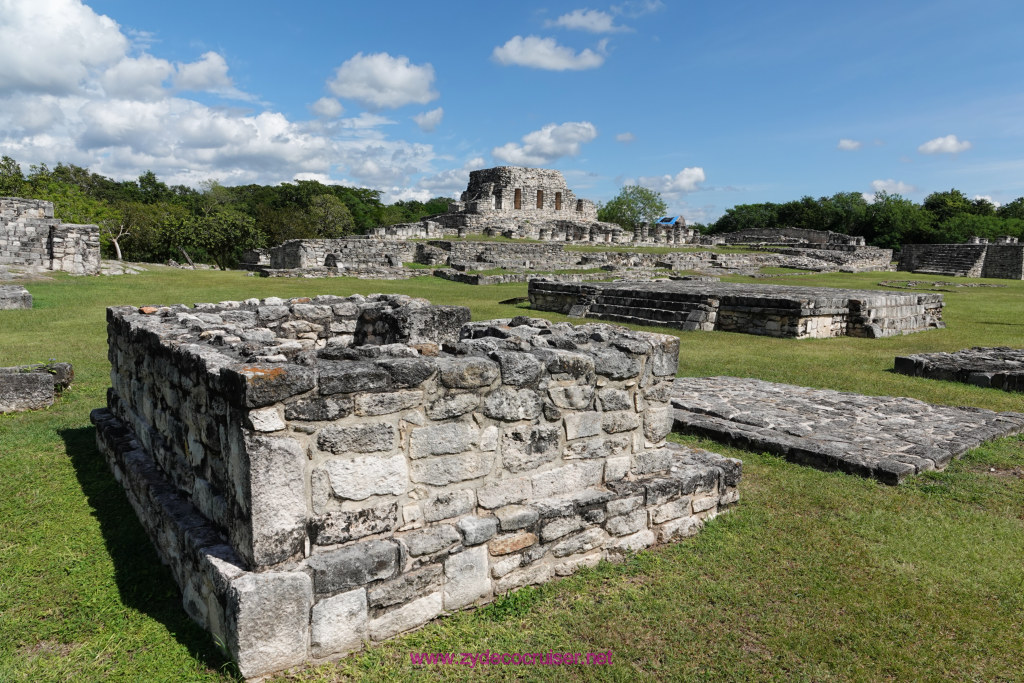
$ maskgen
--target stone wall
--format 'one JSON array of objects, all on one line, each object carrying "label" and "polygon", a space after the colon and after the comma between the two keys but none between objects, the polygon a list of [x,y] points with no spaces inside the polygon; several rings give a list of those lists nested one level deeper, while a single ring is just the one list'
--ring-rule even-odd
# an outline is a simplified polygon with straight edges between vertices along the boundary
[{"label": "stone wall", "polygon": [[404,241],[360,238],[348,239],[318,239],[290,240],[270,249],[270,269],[294,269],[332,267],[340,270],[382,266],[401,267],[402,263],[413,261],[415,245]]},{"label": "stone wall", "polygon": [[9,367],[0,367],[0,413],[15,412],[45,408],[53,404],[56,394],[69,387],[74,377],[72,364],[51,362],[46,364],[38,364]]},{"label": "stone wall", "polygon": [[53,217],[53,206],[51,202],[11,197],[0,197],[0,266],[12,266],[69,272],[78,275],[100,273],[100,257],[99,228],[94,225],[65,224]]},{"label": "stone wall", "polygon": [[899,261],[898,270],[925,274],[937,274],[946,276],[979,277],[1024,280],[1024,245],[1006,243],[992,244],[980,242],[961,244],[913,244],[903,245]]},{"label": "stone wall", "polygon": [[529,298],[532,307],[579,317],[586,317],[645,325],[653,324],[689,330],[741,332],[775,337],[818,338],[845,336],[879,338],[945,327],[942,317],[943,297],[937,293],[896,293],[881,291],[684,281],[628,282],[577,284],[535,279],[529,281]]},{"label": "stone wall", "polygon": [[98,444],[180,587],[186,611],[226,645],[245,677],[259,676],[313,660],[336,657],[527,584],[543,582],[620,554],[696,533],[706,520],[736,501],[740,462],[665,442],[672,420],[668,396],[678,360],[678,339],[599,324],[575,326],[528,318],[468,323],[468,308],[435,306],[407,296],[281,299],[186,306],[108,309],[109,355],[112,367],[107,409],[94,411]]},{"label": "stone wall", "polygon": [[834,232],[790,227],[776,228],[751,229],[719,234],[725,244],[752,244],[761,243],[778,244],[841,245],[864,246],[865,242],[864,237],[854,236]]}]

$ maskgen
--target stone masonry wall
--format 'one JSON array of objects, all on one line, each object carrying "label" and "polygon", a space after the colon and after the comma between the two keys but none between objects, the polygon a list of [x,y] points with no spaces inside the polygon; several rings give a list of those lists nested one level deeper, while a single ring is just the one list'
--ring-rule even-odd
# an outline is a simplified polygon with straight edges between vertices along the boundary
[{"label": "stone masonry wall", "polygon": [[1007,243],[991,244],[978,242],[965,244],[904,244],[901,252],[898,270],[918,273],[968,277],[979,277],[1024,280],[1024,245]]},{"label": "stone masonry wall", "polygon": [[605,558],[696,533],[707,519],[737,500],[739,462],[665,442],[672,423],[669,393],[678,358],[678,339],[600,324],[575,326],[528,318],[468,323],[468,308],[439,306],[402,296],[373,295],[174,306],[108,309],[111,384],[107,409],[94,411],[98,444],[181,588],[186,611],[225,644],[247,678],[337,656],[528,584],[543,582]]},{"label": "stone masonry wall", "polygon": [[0,266],[7,265],[68,272],[74,274],[98,274],[100,267],[99,227],[93,225],[65,224],[53,217],[53,206],[51,202],[11,197],[0,197]]},{"label": "stone masonry wall", "polygon": [[290,240],[270,249],[270,269],[283,269],[335,267],[340,269],[388,266],[399,267],[405,262],[412,262],[415,245],[401,240],[367,239],[353,238],[351,239],[320,239]]}]

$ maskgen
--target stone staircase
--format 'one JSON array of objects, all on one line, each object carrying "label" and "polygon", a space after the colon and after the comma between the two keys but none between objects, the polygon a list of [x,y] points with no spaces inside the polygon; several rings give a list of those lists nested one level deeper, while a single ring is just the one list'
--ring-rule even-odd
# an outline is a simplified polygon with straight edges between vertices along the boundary
[{"label": "stone staircase", "polygon": [[899,269],[922,274],[968,277],[981,277],[984,262],[988,245],[950,244],[936,244],[934,245],[905,245]]}]

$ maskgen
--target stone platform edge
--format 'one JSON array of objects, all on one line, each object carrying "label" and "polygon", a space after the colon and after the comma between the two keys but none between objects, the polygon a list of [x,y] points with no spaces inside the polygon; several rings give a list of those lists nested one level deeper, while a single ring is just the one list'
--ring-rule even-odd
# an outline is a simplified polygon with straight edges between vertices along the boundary
[{"label": "stone platform edge", "polygon": [[[589,489],[532,507],[537,519],[528,527],[551,551],[533,563],[492,581],[487,557],[483,558],[484,574],[467,579],[489,583],[484,590],[468,585],[465,573],[478,574],[472,555],[487,552],[487,543],[473,538],[479,521],[494,517],[464,516],[473,524],[459,525],[464,543],[447,559],[439,591],[372,619],[368,613],[365,586],[330,599],[345,602],[338,614],[319,614],[314,592],[315,568],[303,566],[304,560],[288,571],[250,572],[223,535],[166,478],[131,430],[104,407],[91,411],[99,451],[103,454],[163,562],[169,567],[182,595],[183,608],[192,619],[211,633],[226,655],[234,659],[246,680],[263,680],[267,675],[303,665],[313,665],[338,659],[373,642],[422,627],[438,616],[486,603],[516,588],[567,576],[581,568],[596,566],[601,559],[616,560],[631,552],[695,535],[708,521],[738,502],[742,462],[713,453],[668,443],[676,458],[670,474],[609,483],[605,489]],[[582,532],[543,541],[548,526],[583,519]]]}]

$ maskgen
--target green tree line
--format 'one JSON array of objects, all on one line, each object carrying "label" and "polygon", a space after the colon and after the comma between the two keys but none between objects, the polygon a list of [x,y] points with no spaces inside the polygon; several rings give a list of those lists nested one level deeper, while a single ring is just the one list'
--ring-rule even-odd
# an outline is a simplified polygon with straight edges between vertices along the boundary
[{"label": "green tree line", "polygon": [[446,211],[449,199],[439,196],[426,202],[404,201],[383,205],[380,191],[303,180],[271,186],[254,184],[229,187],[210,179],[197,188],[163,183],[151,170],[132,180],[117,181],[75,165],[59,163],[52,169],[43,164],[30,166],[27,175],[16,160],[4,155],[0,160],[0,195],[47,200],[54,203],[55,217],[67,223],[86,223],[99,225],[104,257],[157,263],[182,258],[183,248],[196,261],[216,263],[221,269],[233,266],[246,249],[277,245],[289,239],[341,237],[364,233],[375,226],[414,221]]},{"label": "green tree line", "polygon": [[845,192],[816,199],[809,196],[785,203],[765,203],[738,205],[729,209],[714,224],[699,226],[704,234],[718,234],[758,228],[776,228],[789,227],[824,230],[864,237],[868,244],[886,248],[897,248],[906,243],[963,243],[972,235],[991,239],[1004,235],[1024,237],[1024,196],[997,208],[985,198],[970,199],[957,189],[929,194],[920,205],[895,193],[877,192],[870,203],[861,193]]}]

